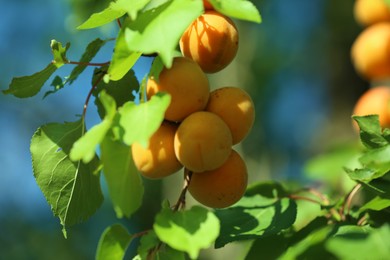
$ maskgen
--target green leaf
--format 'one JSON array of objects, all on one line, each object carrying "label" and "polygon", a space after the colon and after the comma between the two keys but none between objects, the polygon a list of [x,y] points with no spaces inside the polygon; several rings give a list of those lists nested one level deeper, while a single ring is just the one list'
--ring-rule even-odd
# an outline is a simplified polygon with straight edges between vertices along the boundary
[{"label": "green leaf", "polygon": [[[310,252],[310,249],[314,249],[318,246],[323,244],[328,237],[332,230],[333,226],[327,225],[329,226],[322,227],[309,233],[307,236],[303,237],[300,241],[293,245],[288,248],[283,255],[277,259],[284,260],[307,259],[312,259],[316,255],[318,258],[318,254],[311,255],[311,258],[304,254]],[[323,259],[328,259],[329,256],[325,256],[323,251],[322,253],[321,251]]]},{"label": "green leaf", "polygon": [[154,248],[155,249],[160,243],[160,241],[157,236],[153,230],[149,231],[147,233],[141,237],[139,245],[137,249],[137,253],[138,253],[137,257],[133,258],[133,260],[137,259],[138,260],[148,259],[148,256]]},{"label": "green leaf", "polygon": [[390,255],[390,248],[389,244],[390,238],[390,229],[389,225],[385,225],[377,229],[374,229],[367,226],[360,227],[358,226],[346,225],[348,226],[341,226],[333,237],[328,240],[325,247],[339,259],[343,259],[347,260],[351,259],[387,259]]},{"label": "green leaf", "polygon": [[247,189],[245,195],[249,197],[254,195],[261,194],[263,197],[270,198],[273,200],[276,198],[281,197],[287,196],[289,194],[283,185],[280,183],[272,181],[264,181],[266,182],[261,182],[250,185]]},{"label": "green leaf", "polygon": [[288,199],[289,198],[277,199],[267,198],[258,194],[250,197],[245,196],[233,207],[216,211],[216,214],[221,223],[221,232],[215,244],[215,248],[219,248],[229,243],[235,241],[252,239],[257,237],[273,235],[292,226],[295,221],[297,213],[297,206],[294,200]]},{"label": "green leaf", "polygon": [[197,259],[200,250],[210,247],[217,237],[220,229],[218,218],[210,211],[202,207],[194,206],[190,210],[175,212],[169,209],[163,209],[157,216],[153,228],[160,240],[174,249],[187,252],[192,259]]},{"label": "green leaf", "polygon": [[359,159],[363,166],[362,168],[358,168],[351,170],[347,168],[345,169],[347,173],[352,180],[363,182],[369,182],[375,179],[382,177],[390,171],[390,144],[385,146],[378,147],[376,148],[372,148],[364,153]]},{"label": "green leaf", "polygon": [[312,233],[321,228],[329,225],[328,220],[324,217],[320,217],[315,219],[310,222],[303,228],[298,232],[280,232],[280,233],[268,236],[262,236],[256,239],[252,244],[245,258],[249,260],[256,259],[261,255],[263,259],[277,259],[286,252],[289,247],[294,245],[300,241],[304,239]]},{"label": "green leaf", "polygon": [[390,199],[390,180],[388,180],[384,178],[379,178],[373,180],[368,183],[364,182],[361,182],[367,190],[383,198],[387,198]]},{"label": "green leaf", "polygon": [[83,125],[81,120],[74,122],[61,124],[55,123],[48,124],[39,128],[32,137],[30,149],[32,157],[34,176],[40,188],[51,207],[54,215],[59,217],[66,237],[66,227],[70,226],[87,219],[96,212],[103,200],[99,179],[99,174],[94,174],[100,162],[96,156],[90,163],[85,164],[80,161],[76,162],[70,160],[69,155],[73,143],[81,137],[83,130]]},{"label": "green leaf", "polygon": [[34,74],[29,76],[17,77],[13,78],[11,84],[9,85],[9,89],[1,91],[5,94],[11,94],[19,98],[24,98],[31,97],[35,95],[40,91],[44,84],[58,68],[51,62],[46,68]]},{"label": "green leaf", "polygon": [[100,123],[94,126],[89,130],[78,140],[74,144],[70,152],[70,160],[75,161],[81,160],[85,163],[89,162],[94,158],[95,154],[96,147],[100,144],[110,129],[116,114],[116,105],[115,100],[111,97],[103,90],[100,94],[100,100],[104,107],[106,112],[105,117]]},{"label": "green leaf", "polygon": [[[138,91],[139,89],[139,84],[137,79],[133,70],[130,70],[121,80],[115,81],[111,81],[107,83],[100,81],[96,89],[93,93],[94,96],[97,97],[99,93],[103,90],[112,97],[115,101],[118,107],[123,106],[126,102],[134,100],[134,96],[131,94],[133,90]],[[100,118],[104,118],[106,113],[104,107],[99,98],[96,98],[95,101],[98,111]]]},{"label": "green leaf", "polygon": [[137,17],[138,12],[144,8],[151,0],[118,0],[116,3],[118,7],[120,7],[128,13],[129,17],[133,20],[135,20]]},{"label": "green leaf", "polygon": [[147,102],[137,105],[133,102],[129,102],[125,104],[119,112],[120,116],[119,123],[123,127],[124,131],[123,140],[128,146],[136,142],[140,143],[146,147],[149,139],[159,127],[163,121],[165,112],[170,103],[170,94],[157,93],[156,95],[152,96],[150,100]]},{"label": "green leaf", "polygon": [[351,144],[343,144],[328,151],[322,154],[316,156],[307,161],[304,169],[305,175],[311,179],[325,181],[331,185],[335,187],[340,185],[341,183],[345,185],[345,190],[350,190],[351,186],[355,184],[354,182],[350,182],[346,185],[343,183],[349,180],[345,178],[344,167],[352,168],[356,168],[361,166],[358,159],[361,154],[361,146],[357,146],[355,142]]},{"label": "green leaf", "polygon": [[96,28],[111,22],[123,16],[126,12],[121,5],[122,1],[119,1],[115,2],[111,2],[109,6],[101,12],[92,14],[85,22],[76,28],[80,30]]},{"label": "green leaf", "polygon": [[385,146],[374,149],[369,150],[363,154],[363,156],[359,159],[362,164],[363,165],[367,168],[375,169],[376,173],[374,177],[374,178],[378,178],[381,177],[389,171],[390,171],[390,144]]},{"label": "green leaf", "polygon": [[99,51],[107,42],[107,40],[102,40],[98,38],[89,43],[80,60],[79,61],[80,64],[75,67],[72,71],[69,77],[67,78],[66,83],[72,84],[77,78],[85,69],[88,65],[87,65],[95,56]]},{"label": "green leaf", "polygon": [[58,68],[62,67],[64,64],[68,63],[68,59],[66,57],[66,53],[70,46],[70,42],[69,44],[68,42],[64,48],[61,43],[55,40],[52,40],[51,43],[51,48],[53,56],[53,61],[52,63]]},{"label": "green leaf", "polygon": [[389,144],[389,142],[383,137],[378,115],[370,115],[366,116],[352,116],[353,119],[358,123],[360,130],[360,137],[363,144],[368,148],[376,148],[384,146]]},{"label": "green leaf", "polygon": [[259,12],[256,7],[252,2],[245,0],[209,0],[210,4],[211,3],[215,10],[221,13],[235,18],[244,20],[257,23],[261,23],[261,17]]},{"label": "green leaf", "polygon": [[125,37],[126,23],[122,27],[117,37],[113,55],[110,65],[108,69],[108,73],[105,77],[104,81],[107,82],[110,80],[116,81],[122,79],[134,65],[141,56],[143,54],[140,52],[135,52],[130,50],[126,42]]},{"label": "green leaf", "polygon": [[133,238],[127,231],[126,228],[119,224],[115,224],[105,229],[99,241],[96,254],[96,260],[121,260],[123,259],[127,249]]},{"label": "green leaf", "polygon": [[[132,259],[134,260],[153,259],[166,260],[186,260],[184,252],[178,251],[166,245],[161,246],[160,243],[161,243],[154,231],[152,230],[147,233],[147,234],[142,236],[138,250],[137,249],[138,255]],[[155,250],[155,249],[160,246],[159,250]]]},{"label": "green leaf", "polygon": [[155,57],[151,66],[149,73],[148,78],[152,78],[157,82],[159,82],[159,76],[162,71],[164,68],[165,67],[163,61],[162,62],[161,57],[158,56],[156,57]]},{"label": "green leaf", "polygon": [[176,0],[174,1],[169,1],[155,8],[142,12],[138,15],[137,19],[130,23],[125,29],[125,37],[129,50],[133,52],[141,52],[147,54],[159,53],[166,67],[170,68],[172,63],[176,47],[183,33],[187,28],[203,11],[203,5],[201,1],[185,0]]},{"label": "green leaf", "polygon": [[107,41],[104,41],[98,38],[93,41],[89,43],[85,51],[80,60],[80,64],[75,67],[72,71],[70,75],[63,80],[61,77],[57,76],[54,79],[51,84],[53,88],[53,90],[45,92],[44,98],[51,94],[53,94],[60,90],[64,88],[66,84],[72,84],[85,69],[88,65],[87,65],[92,59],[100,49]]},{"label": "green leaf", "polygon": [[115,211],[118,218],[129,217],[141,206],[144,190],[142,180],[133,162],[130,146],[126,146],[119,142],[112,140],[108,135],[103,141],[101,145],[101,159],[103,166],[103,171],[107,184],[110,197]]},{"label": "green leaf", "polygon": [[380,211],[386,208],[390,207],[390,199],[388,198],[384,198],[377,196],[362,206],[359,210],[360,213],[370,210]]},{"label": "green leaf", "polygon": [[363,168],[361,169],[357,169],[353,170],[345,169],[348,175],[352,180],[364,182],[368,182],[374,179],[377,173],[375,170],[367,168]]}]

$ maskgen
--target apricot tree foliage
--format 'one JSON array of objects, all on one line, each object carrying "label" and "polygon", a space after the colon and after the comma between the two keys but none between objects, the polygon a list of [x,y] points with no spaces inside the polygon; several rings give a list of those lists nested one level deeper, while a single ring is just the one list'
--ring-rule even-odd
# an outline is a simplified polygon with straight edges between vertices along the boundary
[{"label": "apricot tree foliage", "polygon": [[[132,69],[142,55],[156,56],[148,77],[157,78],[164,68],[171,68],[181,36],[191,23],[205,12],[202,0],[116,0],[105,9],[95,14],[77,28],[83,30],[99,27],[112,22],[118,23],[118,32],[111,60],[106,62],[92,62],[95,56],[110,39],[97,39],[89,43],[79,61],[70,61],[67,54],[71,49],[69,43],[64,45],[54,39],[50,44],[53,58],[46,67],[32,75],[14,78],[4,93],[20,98],[36,96],[50,78],[54,88],[45,92],[44,96],[59,94],[61,89],[75,83],[87,66],[95,66],[90,91],[80,109],[81,115],[72,122],[58,123],[48,123],[38,128],[33,135],[30,148],[34,176],[54,214],[59,218],[65,238],[71,226],[89,219],[101,206],[103,199],[100,180],[102,171],[108,187],[108,195],[118,218],[129,218],[135,214],[142,204],[145,194],[142,176],[134,163],[131,146],[136,143],[145,148],[163,123],[166,111],[172,101],[170,93],[157,93],[148,97],[146,93],[146,82],[137,80]],[[314,187],[271,181],[251,183],[240,200],[226,208],[215,209],[198,205],[189,208],[185,208],[185,197],[191,181],[192,172],[185,168],[184,188],[178,187],[178,200],[172,204],[164,199],[161,203],[161,210],[156,216],[150,229],[132,235],[124,225],[115,223],[105,229],[97,246],[96,259],[122,259],[133,240],[140,238],[135,259],[173,259],[198,258],[202,249],[211,247],[220,248],[235,241],[252,240],[246,259],[271,258],[289,259],[314,257],[319,254],[341,258],[355,257],[380,258],[390,255],[388,243],[390,239],[390,183],[389,179],[390,163],[390,136],[388,128],[382,131],[377,115],[354,117],[360,128],[360,135],[366,151],[362,153],[360,148],[346,154],[337,151],[309,162],[307,171],[312,178],[328,183],[323,177],[332,172],[328,166],[334,166],[336,157],[345,159],[358,158],[353,167],[347,167],[341,175],[349,180],[348,190],[344,189],[335,196],[325,194]],[[249,22],[261,23],[261,17],[254,4],[246,0],[208,0],[215,11],[233,19],[239,19]],[[87,129],[84,122],[93,97],[101,119],[99,123]],[[70,65],[75,66],[68,77],[52,76],[59,68]],[[233,152],[239,163],[246,180],[245,163]],[[198,182],[193,188],[194,194],[203,188]],[[358,203],[354,199],[358,192],[363,196]],[[229,166],[229,176],[234,174]],[[234,180],[228,184],[234,186]]]}]

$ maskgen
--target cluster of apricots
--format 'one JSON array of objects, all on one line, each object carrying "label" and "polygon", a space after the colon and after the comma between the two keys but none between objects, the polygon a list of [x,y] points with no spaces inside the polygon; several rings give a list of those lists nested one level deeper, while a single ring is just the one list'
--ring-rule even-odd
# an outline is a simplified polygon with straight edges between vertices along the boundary
[{"label": "cluster of apricots", "polygon": [[150,75],[146,84],[146,93],[149,98],[159,92],[169,93],[171,97],[171,102],[166,111],[163,123],[150,139],[147,148],[137,143],[132,144],[133,160],[138,170],[145,178],[158,179],[174,174],[184,167],[187,173],[191,173],[188,190],[194,199],[206,206],[216,208],[228,207],[238,201],[243,195],[247,186],[248,175],[246,165],[240,155],[233,149],[233,145],[240,143],[248,134],[254,123],[254,105],[250,96],[241,88],[229,86],[218,88],[211,91],[206,73],[214,73],[220,71],[230,63],[236,55],[238,47],[238,33],[236,27],[231,19],[213,10],[211,5],[204,1],[205,11],[186,29],[178,44],[183,56],[175,57],[170,68],[163,68],[157,79]]},{"label": "cluster of apricots", "polygon": [[[390,82],[390,7],[386,0],[356,0],[354,6],[354,15],[355,19],[364,29],[358,36],[352,46],[351,51],[351,56],[354,67],[361,77],[373,84],[357,101],[352,114],[360,116],[374,114],[378,114],[381,127],[385,128],[390,126],[390,86],[385,82]],[[358,126],[354,123],[355,129]]]}]

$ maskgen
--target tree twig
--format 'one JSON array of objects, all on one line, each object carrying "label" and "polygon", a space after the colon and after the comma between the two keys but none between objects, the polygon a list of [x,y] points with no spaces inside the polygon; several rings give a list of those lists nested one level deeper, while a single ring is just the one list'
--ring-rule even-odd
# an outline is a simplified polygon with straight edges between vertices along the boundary
[{"label": "tree twig", "polygon": [[184,182],[182,190],[177,201],[173,207],[173,211],[177,211],[185,207],[186,201],[186,195],[192,176],[193,173],[189,170],[186,167],[184,170]]}]

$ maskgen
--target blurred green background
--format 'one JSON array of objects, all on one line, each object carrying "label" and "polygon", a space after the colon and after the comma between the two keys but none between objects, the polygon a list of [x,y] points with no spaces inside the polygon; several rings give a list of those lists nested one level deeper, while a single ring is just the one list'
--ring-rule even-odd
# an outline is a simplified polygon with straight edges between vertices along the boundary
[{"label": "blurred green background", "polygon": [[[230,85],[244,88],[251,94],[256,106],[256,121],[252,131],[242,144],[236,147],[246,160],[250,171],[250,181],[273,179],[280,180],[306,181],[303,172],[304,163],[310,158],[337,144],[356,140],[356,135],[353,131],[350,118],[353,106],[357,99],[370,85],[356,74],[351,63],[349,54],[352,43],[362,28],[357,25],[353,17],[353,0],[298,0],[294,1],[278,0],[255,0],[255,4],[261,12],[263,21],[260,25],[236,20],[240,34],[240,46],[238,55],[232,64],[224,70],[209,77],[213,88]],[[11,96],[0,95],[0,141],[3,151],[0,157],[0,259],[93,259],[99,237],[105,227],[117,221],[108,198],[100,210],[88,222],[70,228],[68,240],[63,238],[59,221],[52,214],[50,208],[36,184],[32,173],[29,149],[30,139],[37,127],[48,122],[73,121],[76,114],[81,114],[85,98],[89,90],[92,70],[87,70],[77,82],[55,94],[43,99],[43,93],[51,89],[47,84],[37,97],[22,100]],[[38,0],[18,0],[14,1],[1,1],[0,46],[1,67],[0,89],[6,89],[13,77],[32,74],[42,69],[51,61],[50,40],[55,39],[63,43],[71,42],[68,58],[78,60],[88,43],[98,37],[107,38],[116,36],[119,27],[113,23],[100,30],[76,31],[75,27],[96,11],[102,10],[109,1],[87,0],[66,0],[60,1]],[[176,199],[182,186],[177,184],[177,176],[162,182],[147,182],[145,205],[136,216],[129,220],[121,220],[132,233],[150,228],[154,214],[158,211],[163,198]],[[148,71],[151,59],[144,58],[136,64],[136,74],[140,80]],[[216,254],[204,254],[203,259],[223,259],[234,246],[228,246]],[[99,121],[95,108],[91,105],[87,115],[87,127],[91,126]],[[102,63],[110,59],[113,46],[108,46],[94,60]],[[65,76],[72,70],[66,67],[60,69],[60,75]]]}]

